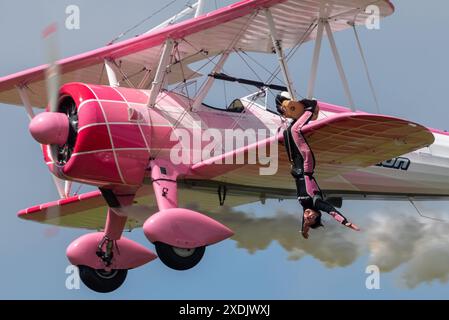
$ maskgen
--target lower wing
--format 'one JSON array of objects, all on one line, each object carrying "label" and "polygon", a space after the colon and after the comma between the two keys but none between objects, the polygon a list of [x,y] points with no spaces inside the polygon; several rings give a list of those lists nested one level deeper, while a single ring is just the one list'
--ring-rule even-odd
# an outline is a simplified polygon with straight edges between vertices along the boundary
[{"label": "lower wing", "polygon": [[[96,230],[104,229],[107,210],[107,205],[99,190],[91,192],[44,204],[32,207],[22,210],[18,213],[19,218],[36,222],[64,227],[80,228]],[[212,214],[219,216],[225,207],[220,206],[218,192],[218,186],[204,186],[181,183],[178,190],[178,202],[180,207],[197,210],[206,214]],[[156,204],[156,199],[151,185],[145,184],[136,195],[134,206],[130,207],[127,211],[129,215],[125,229],[131,230],[135,228],[141,227],[149,216],[159,211]],[[260,196],[254,192],[250,193],[243,193],[235,190],[228,193],[225,201],[227,207],[233,207],[244,204],[255,202],[260,200]]]}]

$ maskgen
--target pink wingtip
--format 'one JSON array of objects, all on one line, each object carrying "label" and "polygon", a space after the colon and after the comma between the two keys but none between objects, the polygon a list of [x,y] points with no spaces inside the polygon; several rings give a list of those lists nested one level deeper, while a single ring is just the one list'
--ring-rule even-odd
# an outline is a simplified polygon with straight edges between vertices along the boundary
[{"label": "pink wingtip", "polygon": [[56,33],[57,29],[57,23],[55,22],[46,27],[42,32],[42,37],[45,38],[49,37],[52,34]]},{"label": "pink wingtip", "polygon": [[[150,250],[138,243],[123,236],[117,242],[117,246],[113,249],[114,257],[111,267],[113,269],[131,269],[139,267],[157,258],[157,255]],[[72,265],[85,265],[95,269],[104,269],[104,263],[98,257],[96,254],[96,248],[105,235],[101,232],[97,232],[84,235],[74,240],[66,249],[66,255]]]}]

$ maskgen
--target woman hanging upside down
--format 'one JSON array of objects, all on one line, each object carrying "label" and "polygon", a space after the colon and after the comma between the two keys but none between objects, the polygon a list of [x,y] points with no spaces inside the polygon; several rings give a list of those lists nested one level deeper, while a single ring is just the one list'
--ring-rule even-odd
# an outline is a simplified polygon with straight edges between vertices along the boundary
[{"label": "woman hanging upside down", "polygon": [[276,96],[276,108],[281,115],[287,118],[293,119],[293,121],[284,133],[284,142],[292,168],[291,173],[295,180],[297,191],[297,197],[303,208],[303,212],[301,232],[303,237],[307,239],[310,228],[315,229],[322,226],[321,219],[321,211],[326,212],[343,225],[357,231],[361,230],[356,225],[350,222],[337,210],[333,206],[323,199],[322,193],[314,177],[315,161],[314,155],[301,131],[302,127],[312,120],[316,120],[318,116],[319,108],[316,100],[312,100],[304,99],[300,101],[292,101],[288,92],[284,92]]}]

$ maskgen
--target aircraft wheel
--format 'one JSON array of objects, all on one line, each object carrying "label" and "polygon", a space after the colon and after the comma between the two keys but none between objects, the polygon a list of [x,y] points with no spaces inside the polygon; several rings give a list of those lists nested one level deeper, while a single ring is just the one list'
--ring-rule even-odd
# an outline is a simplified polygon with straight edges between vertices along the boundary
[{"label": "aircraft wheel", "polygon": [[205,246],[195,248],[191,249],[187,249],[175,247],[161,242],[156,242],[155,245],[157,254],[159,258],[164,264],[170,268],[177,270],[186,270],[191,268],[195,266],[199,263],[203,256],[205,251]]},{"label": "aircraft wheel", "polygon": [[116,270],[114,269],[110,271],[94,269],[87,266],[78,266],[79,270],[79,274],[82,281],[87,287],[94,291],[101,293],[106,293],[114,291],[122,285],[126,278],[128,270],[118,269]]}]

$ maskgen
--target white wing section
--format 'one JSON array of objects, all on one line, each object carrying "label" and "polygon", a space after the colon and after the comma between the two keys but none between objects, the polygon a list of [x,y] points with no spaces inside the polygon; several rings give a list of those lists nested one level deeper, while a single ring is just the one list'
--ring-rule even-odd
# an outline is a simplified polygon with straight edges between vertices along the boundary
[{"label": "white wing section", "polygon": [[[138,37],[59,61],[62,75],[61,83],[76,82],[99,84],[108,84],[104,63],[105,58],[115,63],[119,78],[120,86],[148,88],[154,77],[165,40],[171,37],[177,44],[176,58],[182,62],[173,61],[167,81],[172,84],[199,76],[187,67],[189,63],[207,58],[226,50],[239,50],[272,53],[273,49],[264,10],[269,7],[274,19],[278,35],[284,49],[294,47],[301,39],[308,41],[316,38],[316,31],[312,28],[320,16],[328,18],[333,32],[349,28],[351,24],[364,24],[373,12],[365,13],[367,5],[376,5],[382,18],[394,13],[394,8],[388,0],[335,0],[331,1],[317,0],[245,0],[198,17],[190,19]],[[46,105],[45,73],[46,65],[0,78],[0,102],[9,104],[22,105],[16,86],[29,88],[29,97],[32,106],[42,108]]]}]

